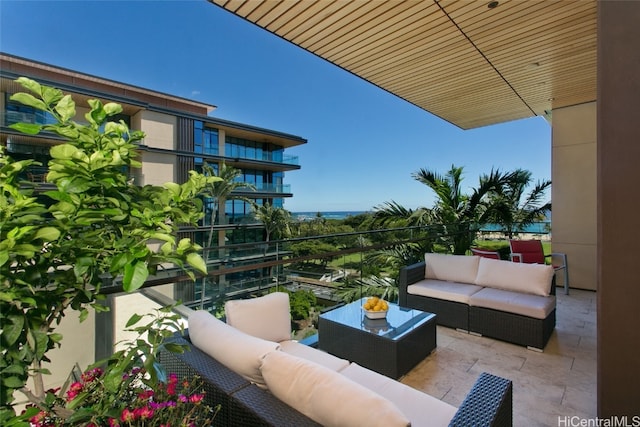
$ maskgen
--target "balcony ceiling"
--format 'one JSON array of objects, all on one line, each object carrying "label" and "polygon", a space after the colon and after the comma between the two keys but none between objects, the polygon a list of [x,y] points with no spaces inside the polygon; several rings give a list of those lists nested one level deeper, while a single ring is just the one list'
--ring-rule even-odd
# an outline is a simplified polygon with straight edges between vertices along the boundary
[{"label": "balcony ceiling", "polygon": [[593,0],[500,0],[496,7],[490,8],[490,1],[448,0],[411,1],[351,0],[294,1],[290,0],[208,0],[405,100],[464,129],[474,128],[539,115],[548,116],[553,109],[594,101],[596,97],[596,64],[597,2]]}]

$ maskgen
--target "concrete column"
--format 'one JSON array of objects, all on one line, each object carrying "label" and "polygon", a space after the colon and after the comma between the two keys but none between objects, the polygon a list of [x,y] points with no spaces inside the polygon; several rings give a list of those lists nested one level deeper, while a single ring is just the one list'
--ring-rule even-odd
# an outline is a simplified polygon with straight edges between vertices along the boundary
[{"label": "concrete column", "polygon": [[[552,251],[567,254],[570,287],[592,290],[596,290],[597,196],[597,180],[596,167],[597,159],[596,102],[584,104],[553,110],[552,126]],[[556,277],[559,286],[564,286],[562,273]]]}]

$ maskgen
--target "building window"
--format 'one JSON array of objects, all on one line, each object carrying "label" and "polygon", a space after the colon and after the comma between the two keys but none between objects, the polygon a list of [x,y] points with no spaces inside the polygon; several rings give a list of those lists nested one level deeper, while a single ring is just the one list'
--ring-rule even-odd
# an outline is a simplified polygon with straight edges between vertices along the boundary
[{"label": "building window", "polygon": [[10,100],[11,94],[6,93],[5,96],[5,104],[6,108],[5,117],[5,125],[8,126],[16,123],[45,124],[53,124],[57,122],[50,113],[36,109],[33,107],[27,106]]}]

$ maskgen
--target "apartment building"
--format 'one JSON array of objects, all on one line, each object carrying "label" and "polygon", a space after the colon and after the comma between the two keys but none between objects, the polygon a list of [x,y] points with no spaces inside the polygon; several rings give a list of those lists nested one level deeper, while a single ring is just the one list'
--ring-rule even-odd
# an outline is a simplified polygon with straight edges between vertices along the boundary
[{"label": "apartment building", "polygon": [[[143,168],[128,171],[134,183],[141,185],[159,185],[169,181],[180,183],[187,181],[189,170],[201,171],[205,162],[218,173],[222,165],[240,170],[236,181],[251,184],[251,188],[239,188],[225,200],[204,199],[205,217],[198,227],[182,230],[184,234],[205,247],[214,233],[208,260],[212,272],[227,264],[232,249],[221,250],[220,246],[230,247],[264,240],[264,226],[252,218],[252,202],[258,205],[268,203],[277,207],[284,207],[285,199],[294,195],[285,181],[285,172],[300,170],[297,157],[287,154],[286,150],[307,143],[304,138],[277,131],[210,117],[216,106],[119,82],[0,52],[0,142],[8,155],[17,160],[34,159],[41,164],[24,171],[23,178],[34,183],[38,193],[53,188],[46,181],[50,147],[63,141],[53,134],[25,135],[8,127],[17,122],[45,124],[54,120],[47,114],[10,100],[11,94],[27,91],[14,81],[23,75],[45,85],[55,87],[72,96],[76,104],[76,122],[83,122],[85,113],[89,111],[87,100],[96,99],[121,104],[124,110],[116,119],[126,122],[130,129],[145,132],[145,138],[139,146],[139,158]],[[64,348],[57,349],[50,354],[52,376],[45,378],[49,386],[61,386],[75,365],[85,367],[112,351],[114,343],[130,337],[123,336],[124,325],[132,312],[146,312],[163,304],[138,294],[111,294],[107,299],[108,313],[91,313],[86,321],[80,323],[75,315],[66,318],[57,330],[67,337]],[[253,285],[251,278],[269,283],[271,269],[263,268],[216,274],[195,282],[182,282],[176,286],[170,274],[163,277],[165,285],[153,288],[159,299],[180,300],[185,304],[205,308],[244,286],[248,292]],[[269,259],[269,250],[246,256],[248,262]],[[217,209],[214,225],[210,220],[214,205]],[[223,253],[227,259],[217,259]]]},{"label": "apartment building", "polygon": [[[14,80],[23,75],[46,85],[58,88],[72,95],[77,105],[77,121],[82,122],[88,109],[87,100],[95,98],[105,102],[115,102],[122,105],[124,112],[116,119],[123,120],[131,129],[143,131],[146,135],[138,150],[143,168],[129,171],[133,180],[138,185],[158,185],[168,181],[185,182],[190,170],[202,171],[203,164],[208,164],[218,173],[222,164],[241,170],[238,180],[252,186],[238,189],[227,199],[215,204],[212,199],[205,199],[205,216],[200,227],[188,231],[189,237],[206,247],[210,240],[213,246],[233,245],[263,241],[264,226],[251,217],[252,208],[250,201],[258,205],[268,203],[276,207],[284,207],[285,199],[293,196],[289,185],[285,184],[285,173],[300,169],[297,157],[287,154],[286,149],[307,143],[304,138],[276,131],[215,118],[209,115],[217,108],[212,105],[71,70],[0,52],[1,103],[0,142],[13,159],[36,159],[43,166],[33,167],[24,173],[24,178],[38,184],[42,190],[48,186],[45,179],[50,147],[61,141],[52,135],[27,136],[7,127],[17,122],[47,123],[51,118],[44,113],[10,100],[11,94],[25,90]],[[187,303],[201,296],[197,284],[177,296]],[[224,279],[226,283],[252,276],[262,276],[261,272],[243,272]],[[214,225],[210,223],[211,209],[217,209]],[[215,264],[217,251],[211,251],[210,261]],[[215,237],[210,239],[209,233],[215,233]]]}]

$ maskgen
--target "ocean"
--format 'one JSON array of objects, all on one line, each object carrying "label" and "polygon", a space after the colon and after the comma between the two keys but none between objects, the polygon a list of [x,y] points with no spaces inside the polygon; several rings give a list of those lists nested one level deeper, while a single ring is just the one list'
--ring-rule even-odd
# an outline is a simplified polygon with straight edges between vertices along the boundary
[{"label": "ocean", "polygon": [[[328,219],[332,219],[341,220],[346,218],[349,216],[353,216],[367,212],[368,211],[327,211],[325,212],[319,211],[323,218]],[[311,220],[317,217],[318,213],[317,211],[313,212],[292,212],[292,216],[294,220],[304,221],[307,220]]]}]

